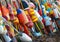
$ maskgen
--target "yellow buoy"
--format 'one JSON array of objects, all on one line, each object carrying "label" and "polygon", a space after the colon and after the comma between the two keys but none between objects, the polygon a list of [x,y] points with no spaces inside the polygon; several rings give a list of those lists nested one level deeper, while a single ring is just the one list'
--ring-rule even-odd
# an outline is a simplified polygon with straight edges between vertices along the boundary
[{"label": "yellow buoy", "polygon": [[54,11],[52,10],[51,9],[50,14],[54,14]]}]

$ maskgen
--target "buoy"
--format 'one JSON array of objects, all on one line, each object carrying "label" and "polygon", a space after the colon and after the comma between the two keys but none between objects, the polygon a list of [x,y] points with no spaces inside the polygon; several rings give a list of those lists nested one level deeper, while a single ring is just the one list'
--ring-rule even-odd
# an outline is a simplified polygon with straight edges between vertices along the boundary
[{"label": "buoy", "polygon": [[[24,19],[28,19],[25,17],[24,16],[21,10],[19,9],[17,9],[17,14],[18,12],[17,16],[19,20],[19,22],[23,25],[24,29],[24,32],[29,35],[30,35],[28,30],[25,24],[29,22]],[[26,15],[25,14],[25,16],[26,16]]]},{"label": "buoy", "polygon": [[21,41],[26,42],[32,42],[32,40],[29,36],[24,33],[22,33],[22,36],[20,38]]}]

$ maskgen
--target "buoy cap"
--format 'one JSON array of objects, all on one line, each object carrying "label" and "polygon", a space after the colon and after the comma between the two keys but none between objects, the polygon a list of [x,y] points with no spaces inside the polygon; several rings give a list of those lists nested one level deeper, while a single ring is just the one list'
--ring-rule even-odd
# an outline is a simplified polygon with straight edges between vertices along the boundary
[{"label": "buoy cap", "polygon": [[17,14],[21,14],[23,12],[19,9],[17,9]]}]

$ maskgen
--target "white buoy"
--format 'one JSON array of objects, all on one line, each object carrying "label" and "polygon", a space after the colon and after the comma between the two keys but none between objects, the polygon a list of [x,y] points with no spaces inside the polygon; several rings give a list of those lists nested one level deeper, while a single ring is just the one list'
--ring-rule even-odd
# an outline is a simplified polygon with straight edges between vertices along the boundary
[{"label": "white buoy", "polygon": [[22,32],[22,36],[20,38],[21,41],[24,42],[32,42],[32,40],[27,34],[23,33]]},{"label": "white buoy", "polygon": [[54,9],[53,9],[55,16],[55,18],[59,18],[59,16],[58,9],[56,8]]},{"label": "white buoy", "polygon": [[11,40],[11,39],[8,35],[4,34],[3,36],[6,42],[10,42]]},{"label": "white buoy", "polygon": [[4,26],[0,25],[0,34],[2,34],[4,30],[3,31],[3,27]]},{"label": "white buoy", "polygon": [[39,19],[37,20],[42,21],[43,18],[42,18],[36,10],[34,10],[35,14],[35,16]]},{"label": "white buoy", "polygon": [[51,18],[47,16],[43,18],[45,19],[45,25],[47,26],[52,24],[51,19]]}]

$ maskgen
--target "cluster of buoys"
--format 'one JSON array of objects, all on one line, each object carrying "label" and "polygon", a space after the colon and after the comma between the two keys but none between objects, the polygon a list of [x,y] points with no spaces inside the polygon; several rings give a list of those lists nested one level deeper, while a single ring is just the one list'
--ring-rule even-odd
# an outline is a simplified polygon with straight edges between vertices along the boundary
[{"label": "cluster of buoys", "polygon": [[52,35],[56,32],[60,30],[60,0],[54,0],[56,1],[50,0],[0,0],[0,33],[4,39],[5,41],[6,42],[33,42],[32,39],[38,37],[45,35],[44,34],[48,35]]}]

